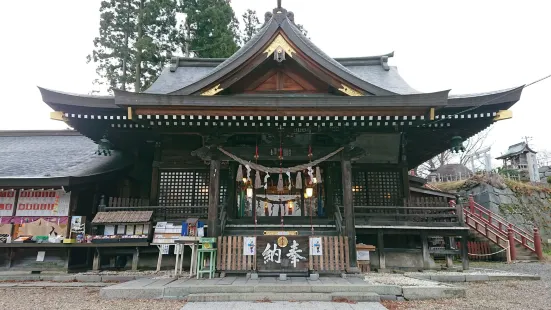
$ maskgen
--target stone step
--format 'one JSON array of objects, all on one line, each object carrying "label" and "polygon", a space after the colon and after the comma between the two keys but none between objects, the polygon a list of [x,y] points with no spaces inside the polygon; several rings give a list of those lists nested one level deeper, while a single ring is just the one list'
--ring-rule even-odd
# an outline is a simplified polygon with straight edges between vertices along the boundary
[{"label": "stone step", "polygon": [[[366,285],[322,284],[312,285],[306,284],[302,285],[298,284],[280,285],[265,283],[266,284],[254,285],[201,285],[189,287],[172,286],[170,285],[164,288],[163,295],[168,298],[184,298],[192,294],[220,293],[235,294],[237,295],[247,293],[279,293],[283,294],[300,293],[328,294],[337,293],[345,293],[366,294],[371,293],[379,295],[390,295],[398,296],[402,295],[402,290],[400,286],[388,285]],[[117,288],[113,287],[108,290],[112,294]],[[126,288],[122,288],[121,291],[126,291]]]},{"label": "stone step", "polygon": [[373,293],[356,293],[350,292],[328,293],[281,293],[267,292],[265,293],[243,293],[239,294],[227,293],[207,293],[191,294],[186,297],[188,302],[220,302],[243,301],[255,301],[259,302],[282,301],[330,301],[345,302],[349,301],[354,302],[380,302],[380,295]]}]

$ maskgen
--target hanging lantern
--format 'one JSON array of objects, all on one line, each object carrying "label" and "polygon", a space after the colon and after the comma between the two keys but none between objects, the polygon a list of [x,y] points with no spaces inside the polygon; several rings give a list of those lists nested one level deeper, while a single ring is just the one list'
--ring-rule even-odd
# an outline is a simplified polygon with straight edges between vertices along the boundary
[{"label": "hanging lantern", "polygon": [[315,177],[312,178],[312,183],[315,184],[317,184],[317,178]]},{"label": "hanging lantern", "polygon": [[242,181],[244,184],[247,184],[248,180],[245,176],[244,178],[243,176]]},{"label": "hanging lantern", "polygon": [[465,152],[465,148],[463,145],[463,140],[461,136],[453,136],[450,142],[451,144],[451,146],[450,151],[453,153]]},{"label": "hanging lantern", "polygon": [[293,201],[289,201],[288,206],[288,215],[292,215],[293,211]]},{"label": "hanging lantern", "polygon": [[248,198],[252,198],[253,196],[253,189],[250,185],[248,188],[247,186],[246,194]]},{"label": "hanging lantern", "polygon": [[311,198],[313,195],[313,188],[311,187],[307,187],[306,190],[306,198]]}]

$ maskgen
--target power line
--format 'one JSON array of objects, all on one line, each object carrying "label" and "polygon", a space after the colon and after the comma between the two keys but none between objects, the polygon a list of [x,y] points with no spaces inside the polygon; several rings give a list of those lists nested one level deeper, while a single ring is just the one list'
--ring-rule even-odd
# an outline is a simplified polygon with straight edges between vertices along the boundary
[{"label": "power line", "polygon": [[[506,92],[499,96],[489,100],[483,102],[478,105],[450,115],[451,116],[459,115],[460,114],[471,111],[489,103],[496,100],[506,96],[510,93],[518,89],[517,87]],[[544,77],[530,83],[526,84],[521,87],[524,89],[528,87],[543,81],[551,77],[551,74]],[[424,124],[431,124],[440,122],[446,120],[443,118],[442,119],[431,121]]]}]

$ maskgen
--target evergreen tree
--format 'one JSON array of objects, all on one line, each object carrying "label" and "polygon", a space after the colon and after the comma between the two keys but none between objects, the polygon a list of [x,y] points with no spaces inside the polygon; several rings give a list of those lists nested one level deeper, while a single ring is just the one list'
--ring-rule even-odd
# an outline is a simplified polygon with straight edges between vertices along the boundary
[{"label": "evergreen tree", "polygon": [[229,57],[237,51],[239,42],[239,25],[229,0],[183,0],[182,3],[183,10],[186,15],[186,21],[183,27],[184,55],[189,56],[192,54],[197,57],[210,58],[224,58]]},{"label": "evergreen tree", "polygon": [[99,36],[94,39],[94,51],[86,57],[88,62],[92,61],[97,64],[97,71],[99,78],[94,82],[102,84],[107,83],[110,90],[116,88],[139,91],[146,89],[157,78],[165,64],[175,51],[179,40],[176,24],[176,13],[179,8],[179,2],[175,0],[103,0],[100,7],[100,23]]},{"label": "evergreen tree", "polygon": [[241,35],[241,40],[243,44],[247,43],[258,31],[260,27],[260,23],[259,19],[255,10],[248,9],[242,16],[242,18],[244,25],[244,29],[242,37]]}]

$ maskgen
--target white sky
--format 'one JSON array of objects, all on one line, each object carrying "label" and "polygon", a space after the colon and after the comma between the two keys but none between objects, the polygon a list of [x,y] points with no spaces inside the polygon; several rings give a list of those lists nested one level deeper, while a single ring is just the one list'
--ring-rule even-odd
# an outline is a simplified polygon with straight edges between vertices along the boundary
[{"label": "white sky", "polygon": [[[395,56],[389,63],[397,66],[402,76],[416,89],[427,92],[451,89],[454,94],[492,91],[522,85],[551,74],[550,12],[551,2],[530,0],[439,1],[411,0],[395,1],[339,0],[283,0],[283,7],[295,13],[295,21],[305,26],[314,43],[332,57],[369,56],[395,51]],[[98,34],[100,0],[28,0],[3,2],[0,26],[3,35],[0,56],[3,72],[0,78],[3,91],[1,99],[0,130],[41,129],[62,129],[67,127],[62,123],[49,120],[49,107],[42,102],[37,85],[63,91],[87,94],[93,89],[92,81],[95,77],[94,65],[86,65],[85,58],[93,49],[92,39]],[[518,143],[523,136],[531,136],[536,149],[551,149],[551,140],[547,139],[551,108],[547,91],[551,86],[551,78],[524,90],[522,98],[513,108],[514,119],[496,123],[489,139],[494,157],[504,152],[510,144]],[[256,10],[262,22],[265,14],[276,6],[277,0],[232,0],[232,5],[238,17],[248,8]]]}]

